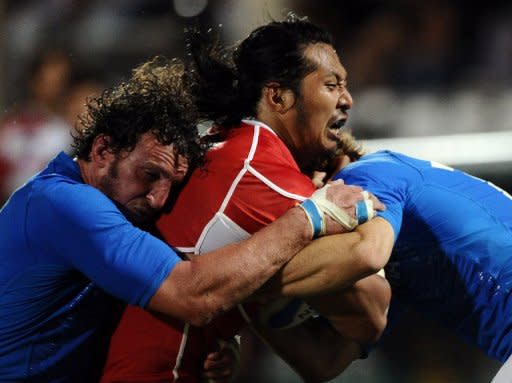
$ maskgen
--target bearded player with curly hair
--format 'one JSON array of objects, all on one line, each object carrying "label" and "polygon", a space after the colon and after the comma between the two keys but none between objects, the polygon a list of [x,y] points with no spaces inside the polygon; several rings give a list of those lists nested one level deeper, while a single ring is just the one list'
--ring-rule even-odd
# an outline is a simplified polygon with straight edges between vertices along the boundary
[{"label": "bearded player with curly hair", "polygon": [[[195,110],[189,91],[195,84],[189,84],[182,64],[158,58],[137,68],[129,80],[89,101],[87,114],[82,120],[84,127],[74,140],[75,159],[62,152],[43,170],[14,193],[0,211],[0,377],[1,381],[50,382],[93,382],[98,380],[104,362],[107,345],[125,302],[159,313],[163,318],[176,318],[198,325],[205,325],[215,316],[227,310],[253,293],[296,253],[311,242],[313,236],[306,211],[298,207],[274,224],[245,241],[207,254],[199,259],[184,261],[168,245],[140,228],[149,228],[165,207],[170,195],[184,179],[189,169],[201,164],[206,147],[198,141]],[[343,184],[329,188],[327,198],[340,205],[347,188]],[[327,217],[327,234],[342,231],[342,227]],[[352,206],[357,199],[355,193],[349,199]]]}]

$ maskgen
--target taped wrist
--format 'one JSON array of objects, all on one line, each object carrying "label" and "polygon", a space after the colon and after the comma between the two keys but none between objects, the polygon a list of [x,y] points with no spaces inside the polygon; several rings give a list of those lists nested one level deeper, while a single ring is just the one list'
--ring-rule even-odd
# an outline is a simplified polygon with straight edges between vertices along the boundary
[{"label": "taped wrist", "polygon": [[352,217],[346,210],[329,201],[326,196],[327,189],[332,185],[328,184],[318,190],[308,199],[302,202],[299,206],[304,210],[312,228],[313,239],[326,234],[326,227],[325,214],[329,215],[331,218],[350,231],[359,225],[371,219],[375,216],[375,212],[372,201],[367,191],[362,192],[363,199],[356,202],[355,209],[356,218]]},{"label": "taped wrist", "polygon": [[299,205],[304,211],[312,228],[313,238],[316,238],[325,234],[325,217],[323,213],[317,205],[312,199],[307,199]]}]

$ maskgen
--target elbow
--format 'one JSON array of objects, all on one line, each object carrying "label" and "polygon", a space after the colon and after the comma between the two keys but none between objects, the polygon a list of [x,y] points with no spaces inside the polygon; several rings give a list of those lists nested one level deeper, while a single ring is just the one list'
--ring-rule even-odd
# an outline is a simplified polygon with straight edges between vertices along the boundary
[{"label": "elbow", "polygon": [[387,264],[393,248],[394,242],[394,237],[393,230],[390,224],[381,218],[377,218],[367,225],[373,224],[374,225],[365,227],[365,225],[360,226],[360,233],[358,230],[359,237],[359,241],[352,246],[353,255],[358,258],[362,271],[362,275],[368,275],[375,274]]},{"label": "elbow", "polygon": [[382,335],[387,325],[387,314],[378,314],[373,317],[370,324],[370,329],[366,335],[365,339],[361,339],[361,344],[372,344],[377,342]]},{"label": "elbow", "polygon": [[378,275],[373,275],[369,277],[357,282],[355,286],[359,299],[358,299],[365,314],[367,325],[367,330],[361,338],[356,340],[363,344],[368,344],[375,343],[381,336],[386,328],[388,319],[387,314],[391,299],[391,288],[386,279]]},{"label": "elbow", "polygon": [[[381,337],[387,326],[388,320],[388,311],[390,300],[391,299],[387,299],[383,306],[381,306],[381,308],[376,315],[374,320],[375,336],[373,340],[373,344],[374,343]],[[391,295],[390,293],[389,296]]]},{"label": "elbow", "polygon": [[388,256],[383,251],[372,244],[361,242],[355,247],[354,252],[355,256],[358,257],[361,271],[361,276],[366,276],[378,273],[386,264],[388,260]]}]

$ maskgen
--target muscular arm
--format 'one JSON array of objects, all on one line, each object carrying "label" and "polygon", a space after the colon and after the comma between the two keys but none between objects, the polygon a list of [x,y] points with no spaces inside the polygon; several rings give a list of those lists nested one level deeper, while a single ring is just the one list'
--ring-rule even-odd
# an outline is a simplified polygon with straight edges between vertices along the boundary
[{"label": "muscular arm", "polygon": [[356,342],[346,339],[336,332],[328,323],[321,319],[314,319],[306,322],[300,326],[281,331],[271,329],[259,323],[253,323],[253,328],[264,341],[303,378],[304,382],[318,382],[330,380],[338,375],[350,365],[352,361],[359,358],[363,352],[362,347]]},{"label": "muscular arm", "polygon": [[308,382],[317,382],[331,379],[338,375],[348,367],[352,361],[361,357],[363,353],[363,346],[374,343],[380,336],[384,330],[387,322],[387,309],[389,305],[391,294],[390,286],[386,280],[378,275],[373,275],[357,282],[352,286],[346,289],[325,295],[308,298],[308,303],[330,322],[330,326],[323,320],[308,320],[300,325],[284,331],[274,330],[256,320],[252,326],[268,344]]},{"label": "muscular arm", "polygon": [[299,208],[293,208],[280,218],[245,241],[230,245],[185,262],[181,262],[177,264],[149,302],[148,309],[189,322],[194,325],[203,325],[215,316],[229,309],[253,293],[299,251],[311,241],[311,231],[304,212]]},{"label": "muscular arm", "polygon": [[[365,277],[380,270],[388,260],[394,242],[393,229],[383,218],[376,218],[371,221],[358,227],[354,232],[320,238],[305,248],[289,261],[265,287],[262,295],[303,297],[316,309],[331,322],[332,327],[320,321],[307,321],[300,325],[287,330],[274,330],[259,321],[253,322],[253,327],[270,346],[307,381],[317,382],[331,379],[346,369],[352,361],[362,355],[362,344],[372,343],[381,335],[386,323],[386,310],[389,304],[390,296],[389,284],[379,276]],[[308,350],[315,350],[314,358]]]},{"label": "muscular arm", "polygon": [[353,285],[346,289],[320,296],[307,298],[307,301],[314,309],[324,317],[328,319],[337,332],[348,339],[352,340],[364,345],[371,344],[378,340],[385,328],[387,323],[387,312],[391,298],[391,289],[387,280],[379,275],[375,274],[358,281]]},{"label": "muscular arm", "polygon": [[354,232],[328,236],[316,240],[297,254],[265,285],[264,294],[303,297],[323,294],[348,287],[358,280],[379,271],[388,261],[394,242],[394,235],[392,227],[385,219],[378,217],[356,228]]},{"label": "muscular arm", "polygon": [[[256,233],[249,239],[224,247],[188,261],[177,264],[149,302],[148,309],[197,325],[208,323],[212,318],[228,310],[252,294],[259,288],[299,251],[311,242],[312,228],[304,210],[295,206],[271,224]],[[328,187],[325,198],[343,208],[352,207],[348,212],[354,216],[356,202],[363,198],[359,189],[339,182]],[[326,234],[340,233],[347,230],[326,215]]]}]

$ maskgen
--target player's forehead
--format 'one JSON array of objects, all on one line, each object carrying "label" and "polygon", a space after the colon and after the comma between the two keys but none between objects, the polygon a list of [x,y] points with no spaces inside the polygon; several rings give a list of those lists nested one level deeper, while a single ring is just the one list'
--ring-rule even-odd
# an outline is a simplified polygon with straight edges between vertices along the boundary
[{"label": "player's forehead", "polygon": [[177,155],[175,145],[171,144],[167,145],[160,143],[156,137],[151,133],[146,133],[142,135],[133,152],[139,165],[147,167],[158,168],[163,172],[171,176],[177,172],[181,172],[188,167],[188,161],[183,155]]},{"label": "player's forehead", "polygon": [[337,53],[333,46],[325,43],[315,43],[307,46],[304,50],[304,56],[315,65],[315,71],[319,72],[324,75],[331,75],[335,77],[339,80],[344,80],[347,76],[347,72],[341,63]]}]

